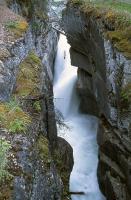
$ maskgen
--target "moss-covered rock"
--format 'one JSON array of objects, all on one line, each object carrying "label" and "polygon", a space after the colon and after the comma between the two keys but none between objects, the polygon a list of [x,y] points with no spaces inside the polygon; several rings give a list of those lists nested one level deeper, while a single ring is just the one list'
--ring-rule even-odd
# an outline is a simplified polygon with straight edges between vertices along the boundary
[{"label": "moss-covered rock", "polygon": [[121,96],[121,109],[125,109],[128,110],[131,105],[131,83],[129,83],[125,85],[123,89],[122,87]]},{"label": "moss-covered rock", "polygon": [[[36,112],[40,114],[41,108],[41,106],[39,102],[30,103],[25,106],[26,101],[22,102],[21,98],[22,98],[29,95],[35,95],[39,93],[39,85],[40,81],[39,78],[40,74],[41,62],[37,55],[36,55],[34,51],[31,51],[21,64],[20,69],[17,76],[16,85],[12,98],[9,102],[0,102],[0,130],[5,129],[7,133],[8,131],[7,139],[9,136],[9,141],[11,140],[12,134],[13,133],[17,133],[17,135],[29,132],[27,131],[30,125],[32,127],[31,123],[33,120],[33,113],[37,113]],[[16,166],[12,165],[12,159],[11,157],[12,153],[8,158],[6,155],[7,151],[6,150],[5,155],[6,163],[4,160],[4,164],[8,163],[9,161],[9,171],[15,175],[19,175],[18,174],[17,172],[21,173],[21,170],[17,170]],[[2,187],[1,189],[2,193],[0,198],[8,199],[7,197],[9,193],[9,190],[11,182],[7,182],[7,190],[6,197],[3,197],[4,191],[3,193],[4,188]],[[0,175],[0,181],[4,181],[5,180],[4,176],[10,174],[7,169],[5,175]],[[16,155],[20,148],[16,148],[17,144],[15,144],[15,149],[16,149],[14,153]],[[38,143],[39,147],[41,147],[41,141],[39,138]],[[3,148],[3,142],[2,142],[0,147]],[[3,151],[2,152],[0,148],[0,156]],[[6,165],[3,169],[3,170],[5,170]],[[13,167],[15,167],[15,170],[13,170]],[[6,141],[4,144],[7,144]],[[2,171],[2,174],[3,174],[4,171]]]},{"label": "moss-covered rock", "polygon": [[36,55],[34,51],[30,52],[23,62],[20,65],[20,69],[17,77],[16,84],[15,93],[18,97],[19,96],[38,95],[39,91],[40,84],[39,75],[40,77],[41,62],[37,55]]},{"label": "moss-covered rock", "polygon": [[[0,6],[0,25],[1,23],[0,32],[1,37],[0,39],[0,43],[1,43],[3,47],[0,51],[2,51],[4,50],[4,46],[6,46],[6,45],[16,41],[19,38],[23,37],[24,33],[27,31],[28,25],[27,21],[22,17],[16,14],[9,9],[5,6]],[[7,55],[7,51],[8,50],[4,51]],[[1,55],[3,54],[1,53],[0,53]]]},{"label": "moss-covered rock", "polygon": [[18,20],[14,21],[9,20],[5,22],[5,26],[8,30],[9,31],[13,32],[16,37],[18,37],[22,36],[23,33],[27,30],[28,24],[25,20],[16,21]]},{"label": "moss-covered rock", "polygon": [[38,150],[39,156],[40,154],[40,157],[43,161],[45,165],[46,163],[46,168],[49,162],[50,164],[49,156],[50,158],[49,144],[48,139],[44,136],[42,134],[38,137],[37,141],[36,146]]},{"label": "moss-covered rock", "polygon": [[57,147],[54,152],[53,156],[54,160],[55,163],[59,174],[62,180],[63,184],[63,194],[62,199],[70,198],[69,191],[69,182],[70,174],[72,170],[74,162],[73,159],[73,150],[69,143],[67,142],[62,138],[58,137],[58,142],[57,140],[58,144]]},{"label": "moss-covered rock", "polygon": [[0,128],[5,128],[10,132],[14,133],[19,132],[25,132],[27,128],[27,125],[29,125],[31,121],[31,117],[25,112],[23,111],[18,102],[19,101],[13,100],[12,100],[8,103],[0,103]]},{"label": "moss-covered rock", "polygon": [[116,4],[114,1],[114,4],[110,2],[106,3],[106,2],[101,3],[96,1],[91,2],[82,0],[70,0],[69,3],[70,4],[71,4],[78,7],[79,5],[79,8],[81,11],[82,12],[89,17],[93,17],[95,20],[99,20],[99,25],[101,22],[101,29],[103,29],[103,33],[106,33],[107,38],[111,40],[115,47],[121,52],[129,59],[131,58],[131,5],[127,3],[124,4],[123,12],[120,8],[121,8],[121,5],[120,4],[116,2]]}]

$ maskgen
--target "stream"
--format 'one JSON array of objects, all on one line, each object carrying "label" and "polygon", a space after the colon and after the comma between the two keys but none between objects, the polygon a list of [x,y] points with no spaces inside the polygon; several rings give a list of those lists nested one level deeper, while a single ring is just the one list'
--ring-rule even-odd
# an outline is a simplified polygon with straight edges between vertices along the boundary
[{"label": "stream", "polygon": [[74,166],[70,178],[70,192],[83,192],[83,195],[71,195],[72,200],[103,200],[104,198],[100,192],[97,177],[98,150],[96,139],[96,135],[98,123],[97,118],[93,116],[89,115],[81,114],[79,111],[79,98],[76,91],[77,71],[76,67],[71,66],[70,62],[70,58],[69,49],[70,47],[64,35],[60,35],[57,54],[55,62],[54,89],[55,105],[56,109],[60,111],[63,115],[65,124],[70,128],[66,129],[62,129],[58,128],[58,135],[64,138],[68,142],[69,142],[73,149],[74,162]]}]

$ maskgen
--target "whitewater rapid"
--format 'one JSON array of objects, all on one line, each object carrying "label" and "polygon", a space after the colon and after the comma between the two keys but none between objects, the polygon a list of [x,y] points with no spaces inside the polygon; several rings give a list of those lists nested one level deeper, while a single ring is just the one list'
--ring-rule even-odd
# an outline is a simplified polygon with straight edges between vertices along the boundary
[{"label": "whitewater rapid", "polygon": [[104,199],[99,189],[97,178],[98,149],[96,139],[96,135],[98,123],[97,118],[92,116],[79,113],[79,99],[76,92],[77,68],[70,65],[70,57],[69,50],[70,46],[68,44],[65,36],[60,35],[57,54],[55,62],[54,87],[55,106],[63,115],[65,123],[70,129],[58,129],[58,135],[62,137],[69,142],[73,149],[74,162],[74,166],[70,178],[70,191],[77,192],[84,192],[84,195],[71,195],[72,200],[102,200]]}]

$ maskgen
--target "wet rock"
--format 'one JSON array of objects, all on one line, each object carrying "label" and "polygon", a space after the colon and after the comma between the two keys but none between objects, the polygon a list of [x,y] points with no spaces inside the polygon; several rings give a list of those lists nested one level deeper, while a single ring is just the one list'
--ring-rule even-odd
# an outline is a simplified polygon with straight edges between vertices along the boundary
[{"label": "wet rock", "polygon": [[[94,114],[97,116],[101,113],[108,117],[109,114],[108,109],[108,104],[106,100],[107,95],[106,84],[105,79],[106,81],[105,58],[104,41],[100,34],[101,30],[100,31],[97,27],[97,23],[93,20],[85,16],[84,15],[80,10],[72,6],[68,6],[66,10],[65,10],[63,14],[64,28],[67,35],[68,40],[71,46],[71,61],[73,65],[77,66],[85,71],[89,74],[89,80],[91,79],[90,77],[92,77],[91,83],[93,87],[92,92],[92,102],[97,101],[93,104],[96,106],[89,106],[91,102],[91,99],[89,99],[89,105],[85,99],[84,92],[82,96],[81,94],[82,99],[84,99],[84,105],[85,111],[82,107],[82,111],[83,111],[87,112],[86,108],[90,107],[90,111],[89,112],[90,114]],[[101,87],[101,90],[98,89]]]},{"label": "wet rock", "polygon": [[[35,4],[31,11],[28,2],[8,0],[8,2],[11,9],[18,14],[28,17],[29,25],[27,32],[20,37],[20,38],[4,44],[7,50],[3,49],[2,54],[2,61],[0,61],[0,101],[5,101],[10,100],[11,94],[19,88],[16,82],[20,70],[20,64],[22,64],[28,56],[29,52],[34,52],[41,61],[40,66],[40,71],[41,71],[37,87],[38,92],[37,96],[41,95],[45,96],[39,101],[40,110],[36,112],[33,106],[33,100],[29,99],[33,96],[35,99],[35,94],[31,93],[31,97],[26,101],[21,100],[23,109],[29,113],[32,119],[32,122],[28,128],[24,133],[19,132],[14,134],[12,134],[8,131],[0,129],[0,136],[10,141],[12,147],[9,153],[9,171],[13,176],[11,180],[6,183],[4,187],[0,185],[2,198],[6,199],[21,200],[19,199],[30,200],[28,199],[35,200],[37,199],[42,200],[59,200],[62,198],[63,188],[62,178],[58,171],[53,159],[52,155],[56,148],[57,144],[59,144],[61,149],[60,150],[62,156],[60,161],[66,163],[65,174],[66,184],[64,187],[68,186],[70,173],[73,165],[73,155],[72,150],[69,144],[63,140],[57,141],[57,134],[55,118],[55,114],[53,100],[53,89],[52,85],[53,75],[53,66],[57,47],[58,37],[58,33],[50,28],[50,24],[47,24],[46,20],[48,20],[48,12],[50,12],[50,1],[46,2],[39,1]],[[49,152],[47,156],[45,151],[42,160],[40,150],[38,147],[38,142],[40,135],[46,138],[47,143],[46,148]],[[29,65],[35,68],[37,64],[30,62],[24,63],[28,69]],[[42,18],[43,10],[47,14],[46,18]],[[8,196],[4,191],[9,189]],[[65,160],[62,160],[64,154],[66,153]],[[37,28],[34,26],[38,24]],[[44,147],[45,143],[41,146]],[[23,96],[19,98],[23,99]],[[63,145],[63,152],[62,150]]]},{"label": "wet rock", "polygon": [[108,198],[106,199],[118,199],[123,200],[127,199],[126,200],[130,199],[130,198],[127,192],[124,184],[121,184],[121,182],[119,182],[119,178],[113,178],[110,174],[109,172],[106,177],[106,184],[105,188]]},{"label": "wet rock", "polygon": [[[105,37],[104,30],[106,30],[110,27],[103,27],[107,22],[95,15],[90,9],[86,11],[81,7],[71,1],[69,1],[66,8],[63,13],[64,29],[66,33],[68,41],[71,46],[71,61],[73,65],[78,67],[78,74],[77,89],[80,96],[80,110],[86,113],[95,115],[100,118],[100,125],[98,129],[97,139],[99,147],[99,153],[98,176],[99,184],[102,191],[104,193],[108,200],[115,200],[113,199],[124,200],[131,199],[130,194],[130,174],[129,176],[131,153],[130,149],[131,143],[130,131],[131,123],[131,101],[127,94],[130,94],[131,72],[131,61],[115,48],[110,40]],[[127,100],[123,100],[123,94],[127,96]]]},{"label": "wet rock", "polygon": [[71,172],[73,168],[74,163],[73,154],[73,150],[70,144],[62,138],[60,137],[58,137],[57,142],[57,147],[54,153],[54,160],[56,164],[59,175],[60,174],[63,184],[63,192],[62,199],[64,199],[68,197],[69,198],[70,198],[69,191],[69,181]]},{"label": "wet rock", "polygon": [[88,57],[83,54],[82,54],[79,52],[78,52],[72,48],[70,50],[71,59],[71,63],[73,66],[77,66],[81,68],[91,75],[92,75],[93,71],[93,63],[90,63],[92,62],[88,59],[92,59]]},{"label": "wet rock", "polygon": [[[97,137],[99,148],[99,155],[98,174],[98,178],[100,185],[100,187],[103,192],[107,197],[109,200],[116,197],[119,199],[123,198],[124,199],[130,199],[130,173],[129,175],[130,167],[130,152],[129,148],[125,144],[125,137],[124,133],[114,129],[110,126],[105,124],[99,125],[99,129]],[[130,138],[126,137],[126,141],[130,142]],[[118,188],[118,190],[115,190],[115,183]],[[108,173],[110,173],[110,178],[108,177]],[[122,191],[121,188],[126,188]],[[109,188],[110,190],[107,189]],[[120,194],[121,191],[122,193]]]},{"label": "wet rock", "polygon": [[91,114],[97,116],[99,116],[99,111],[96,100],[94,96],[94,94],[92,82],[92,76],[91,76],[85,71],[81,69],[78,69],[78,73],[77,90],[80,97],[80,110],[85,113]]},{"label": "wet rock", "polygon": [[62,160],[63,166],[66,170],[68,174],[68,178],[70,176],[71,170],[72,172],[74,162],[73,157],[73,150],[70,144],[62,138],[60,137],[58,137],[57,142],[57,147],[60,154],[60,156]]}]

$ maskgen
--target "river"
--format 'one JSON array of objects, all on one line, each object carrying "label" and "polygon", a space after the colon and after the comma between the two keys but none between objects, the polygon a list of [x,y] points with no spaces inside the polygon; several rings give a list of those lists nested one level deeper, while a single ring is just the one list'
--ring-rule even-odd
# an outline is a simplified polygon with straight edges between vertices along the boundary
[{"label": "river", "polygon": [[54,88],[55,106],[63,115],[65,124],[70,128],[66,129],[62,129],[58,128],[58,135],[62,137],[69,142],[73,149],[74,162],[74,166],[70,178],[70,191],[77,192],[84,192],[84,195],[72,195],[72,200],[103,200],[104,198],[100,192],[97,177],[98,152],[98,148],[97,144],[96,137],[98,122],[96,117],[89,115],[81,114],[79,111],[79,98],[76,91],[77,71],[77,67],[71,66],[70,62],[70,58],[69,49],[70,47],[64,35],[60,35],[57,54],[55,62],[54,84]]}]

